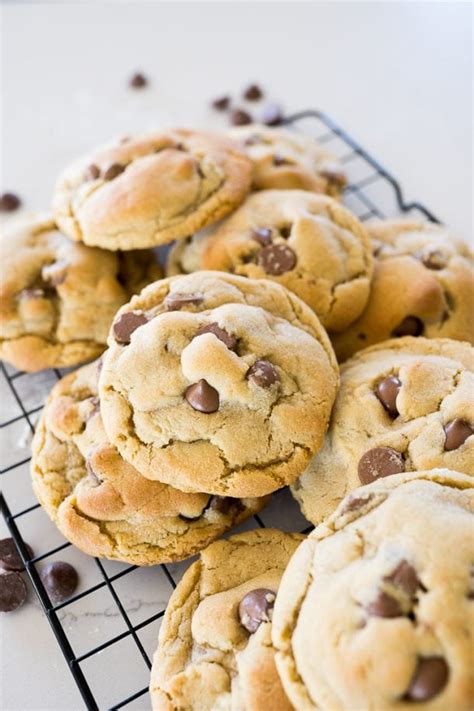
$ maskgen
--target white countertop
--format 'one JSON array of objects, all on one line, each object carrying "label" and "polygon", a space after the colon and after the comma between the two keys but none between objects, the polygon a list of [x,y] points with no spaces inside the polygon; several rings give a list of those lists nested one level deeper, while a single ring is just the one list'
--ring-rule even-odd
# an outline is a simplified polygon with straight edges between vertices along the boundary
[{"label": "white countertop", "polygon": [[[402,182],[407,198],[422,201],[467,240],[472,236],[472,63],[469,31],[472,21],[471,3],[357,3],[253,3],[160,3],[154,2],[53,4],[10,2],[2,7],[2,189],[17,192],[24,198],[26,210],[46,208],[57,172],[84,150],[115,135],[163,124],[224,126],[224,119],[208,109],[209,100],[223,93],[237,94],[243,86],[254,79],[289,112],[311,107],[325,109]],[[83,708],[80,696],[32,591],[23,609],[0,618],[0,707],[6,711],[68,710]],[[85,601],[63,621],[80,652],[117,633],[121,622],[110,598],[105,595],[90,605]],[[124,578],[122,593],[134,622],[149,616],[163,604],[164,582],[159,569],[138,571]],[[93,679],[99,698],[109,698],[99,690],[116,684],[116,700],[148,683],[146,673],[126,644],[116,649],[108,677]],[[26,466],[6,475],[2,484],[16,511],[33,503]],[[42,513],[29,517],[25,537],[38,552],[61,539]],[[69,549],[60,557],[78,564],[84,586],[95,582],[97,573],[84,556]],[[128,75],[140,68],[153,80],[149,89],[133,92],[125,86]],[[12,457],[11,442],[29,456],[20,426],[9,432],[4,458]],[[46,393],[51,381],[49,373],[32,380],[38,399]],[[1,392],[2,420],[14,416],[11,395]],[[157,625],[143,630],[143,645],[152,653]],[[148,709],[148,699],[144,697],[128,708]],[[274,508],[272,523],[279,524]]]}]

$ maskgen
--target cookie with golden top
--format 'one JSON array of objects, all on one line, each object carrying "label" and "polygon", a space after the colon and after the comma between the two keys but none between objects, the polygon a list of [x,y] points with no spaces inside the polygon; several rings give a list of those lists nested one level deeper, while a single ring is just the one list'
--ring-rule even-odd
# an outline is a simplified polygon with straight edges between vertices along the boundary
[{"label": "cookie with golden top", "polygon": [[231,139],[221,135],[183,129],[171,129],[130,137],[107,147],[97,149],[68,168],[60,178],[56,186],[53,204],[58,225],[71,239],[111,250],[152,247],[182,238],[222,218],[238,206],[250,188],[252,168],[251,162]]},{"label": "cookie with golden top", "polygon": [[298,190],[266,190],[251,195],[238,210],[214,230],[176,245],[169,256],[168,274],[187,273],[202,269],[214,269],[253,278],[266,278],[281,284],[295,293],[316,312],[322,323],[330,331],[342,331],[360,316],[368,301],[373,267],[370,243],[363,225],[351,212],[329,197]]},{"label": "cookie with golden top", "polygon": [[276,663],[285,690],[296,711],[348,711],[366,709],[411,711],[420,708],[430,711],[470,711],[474,690],[472,657],[474,624],[473,550],[474,516],[474,478],[445,469],[435,469],[380,479],[355,491],[341,503],[335,513],[303,542],[291,560],[282,578],[273,614],[273,643],[277,650]]},{"label": "cookie with golden top", "polygon": [[19,369],[31,372],[52,367],[70,366],[97,357],[105,348],[107,334],[116,311],[136,292],[161,276],[161,271],[152,250],[114,253],[72,242],[60,232],[50,216],[38,215],[9,225],[1,235],[2,272],[0,282],[0,357]]},{"label": "cookie with golden top", "polygon": [[249,711],[291,711],[292,707],[284,693],[275,667],[274,652],[271,641],[271,624],[274,601],[284,569],[303,537],[269,529],[259,529],[216,542],[202,552],[197,562],[188,569],[170,599],[160,631],[151,674],[150,692],[154,711],[198,710],[202,711],[242,709]]}]

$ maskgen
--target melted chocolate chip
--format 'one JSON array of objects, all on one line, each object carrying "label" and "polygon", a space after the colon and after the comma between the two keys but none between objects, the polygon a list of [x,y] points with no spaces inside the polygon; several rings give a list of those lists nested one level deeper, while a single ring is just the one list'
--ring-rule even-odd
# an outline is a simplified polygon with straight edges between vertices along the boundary
[{"label": "melted chocolate chip", "polygon": [[43,266],[41,272],[41,279],[55,287],[63,283],[66,278],[69,264],[64,260],[59,260],[59,261]]},{"label": "melted chocolate chip", "polygon": [[360,509],[368,503],[373,497],[372,495],[366,495],[364,496],[356,496],[348,497],[342,505],[340,510],[340,514],[343,514]]},{"label": "melted chocolate chip", "polygon": [[129,86],[132,88],[142,88],[148,85],[148,79],[144,74],[140,72],[135,72],[131,77],[129,81]]},{"label": "melted chocolate chip", "polygon": [[263,228],[254,228],[251,233],[251,238],[258,243],[264,247],[269,245],[272,241],[272,231],[270,228],[266,228],[262,227]]},{"label": "melted chocolate chip", "polygon": [[209,508],[214,511],[224,514],[226,514],[232,511],[236,513],[239,513],[245,509],[245,508],[240,499],[236,498],[230,497],[213,496],[210,501]]},{"label": "melted chocolate chip", "polygon": [[399,413],[396,404],[396,399],[401,388],[401,381],[395,376],[390,376],[379,382],[376,388],[376,394],[385,409],[392,418],[398,417]]},{"label": "melted chocolate chip", "polygon": [[275,166],[290,165],[293,163],[282,155],[277,153],[275,153],[273,159],[273,163]]},{"label": "melted chocolate chip", "polygon": [[329,184],[339,189],[343,189],[347,183],[347,177],[343,171],[336,167],[331,167],[327,166],[319,170],[320,175],[326,179]]},{"label": "melted chocolate chip", "polygon": [[283,114],[280,106],[276,104],[268,104],[263,111],[261,118],[261,122],[266,125],[270,126],[274,126],[278,125],[282,122],[283,118]]},{"label": "melted chocolate chip", "polygon": [[391,334],[394,337],[413,336],[417,337],[423,334],[424,328],[423,322],[417,317],[413,316],[408,316],[395,328],[394,328]]},{"label": "melted chocolate chip", "polygon": [[428,268],[432,270],[440,270],[446,267],[448,261],[446,256],[441,251],[437,250],[431,250],[420,255],[421,260],[424,265]]},{"label": "melted chocolate chip", "polygon": [[102,178],[107,181],[111,181],[119,175],[125,170],[125,166],[118,163],[112,163],[104,172]]},{"label": "melted chocolate chip", "polygon": [[196,333],[195,337],[206,333],[210,333],[212,334],[226,345],[229,350],[235,350],[237,343],[237,338],[223,329],[219,327],[218,323],[212,323],[210,324],[201,326]]},{"label": "melted chocolate chip", "polygon": [[474,434],[474,430],[468,422],[460,418],[456,418],[444,426],[445,438],[445,442],[444,447],[445,451],[452,451],[457,449],[464,444],[467,438]]},{"label": "melted chocolate chip", "polygon": [[230,119],[231,123],[236,126],[245,125],[252,123],[252,119],[251,115],[247,112],[241,109],[235,109],[231,112]]},{"label": "melted chocolate chip", "polygon": [[84,176],[85,180],[90,181],[98,179],[100,176],[100,171],[99,167],[95,164],[91,164],[85,169],[84,174]]},{"label": "melted chocolate chip", "polygon": [[256,84],[251,84],[244,90],[243,95],[244,99],[251,101],[258,101],[263,97],[263,93],[260,87]]},{"label": "melted chocolate chip", "polygon": [[112,329],[114,337],[117,343],[127,345],[130,343],[131,336],[134,332],[136,330],[148,322],[147,318],[143,313],[135,311],[129,311],[131,312],[126,312],[120,315],[113,324]]},{"label": "melted chocolate chip", "polygon": [[3,193],[0,197],[0,212],[12,212],[17,210],[21,205],[21,200],[16,194],[12,193]]},{"label": "melted chocolate chip", "polygon": [[224,95],[213,100],[212,103],[212,107],[217,110],[220,111],[224,111],[228,109],[230,105],[230,98],[228,95]]},{"label": "melted chocolate chip", "polygon": [[54,561],[44,566],[40,573],[41,580],[53,604],[59,604],[71,596],[77,588],[79,578],[77,572],[73,566],[66,562]]},{"label": "melted chocolate chip", "polygon": [[393,618],[403,616],[403,610],[398,600],[385,592],[381,590],[378,590],[376,597],[365,607],[369,615],[377,617],[388,618]]},{"label": "melted chocolate chip", "polygon": [[361,458],[358,465],[358,473],[360,481],[364,484],[368,484],[379,478],[400,473],[405,471],[405,465],[403,457],[401,453],[389,447],[377,447],[366,452]]},{"label": "melted chocolate chip", "polygon": [[27,588],[23,579],[19,573],[14,571],[0,569],[0,612],[10,612],[18,608],[25,602],[27,595]]},{"label": "melted chocolate chip", "polygon": [[[24,569],[24,567],[18,550],[12,538],[6,538],[1,540],[0,541],[0,568],[2,567],[5,569],[13,571],[20,571]],[[33,558],[33,552],[31,548],[28,544],[25,544],[29,558]]]},{"label": "melted chocolate chip", "polygon": [[427,658],[419,658],[417,666],[409,687],[405,695],[405,699],[409,701],[426,701],[432,698],[441,692],[448,682],[449,674],[449,669],[447,664],[443,657],[429,657]]},{"label": "melted chocolate chip", "polygon": [[219,408],[219,392],[211,386],[206,380],[202,379],[196,383],[189,386],[184,394],[187,401],[193,409],[206,414],[210,414],[216,412]]},{"label": "melted chocolate chip", "polygon": [[203,297],[197,294],[189,294],[173,293],[169,293],[164,300],[165,307],[168,311],[172,311],[179,310],[184,307],[192,305],[199,306],[204,301]]},{"label": "melted chocolate chip", "polygon": [[268,589],[260,588],[247,593],[240,603],[239,608],[239,615],[242,626],[251,633],[256,632],[262,622],[267,622],[271,621],[274,604],[276,596],[275,592]]},{"label": "melted chocolate chip", "polygon": [[263,248],[258,255],[258,263],[264,270],[268,274],[277,276],[292,270],[296,265],[297,260],[295,252],[291,248],[285,244],[275,244]]},{"label": "melted chocolate chip", "polygon": [[256,385],[263,388],[269,388],[273,385],[280,382],[280,376],[278,370],[270,361],[264,360],[257,360],[249,369],[247,372],[247,378]]},{"label": "melted chocolate chip", "polygon": [[420,585],[416,570],[408,561],[402,560],[394,570],[388,575],[384,577],[385,581],[390,583],[401,590],[409,596],[413,597]]},{"label": "melted chocolate chip", "polygon": [[292,226],[291,224],[286,224],[288,225],[283,225],[279,227],[279,231],[281,236],[284,240],[289,238],[291,234]]}]

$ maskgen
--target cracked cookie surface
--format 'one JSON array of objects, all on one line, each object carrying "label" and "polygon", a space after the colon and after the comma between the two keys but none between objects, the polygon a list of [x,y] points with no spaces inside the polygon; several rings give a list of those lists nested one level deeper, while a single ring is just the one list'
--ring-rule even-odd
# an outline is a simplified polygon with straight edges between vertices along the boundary
[{"label": "cracked cookie surface", "polygon": [[331,331],[341,331],[360,316],[368,300],[373,267],[370,243],[364,227],[352,213],[331,198],[299,190],[266,190],[249,196],[238,210],[214,230],[175,245],[171,251],[168,264],[168,274],[188,273],[203,269],[214,269],[253,278],[267,278],[279,283],[295,293],[316,312],[325,328]]},{"label": "cracked cookie surface", "polygon": [[54,387],[43,412],[35,433],[31,469],[34,490],[41,504],[64,536],[85,553],[139,565],[150,565],[182,559],[194,554],[226,531],[260,510],[266,499],[239,499],[184,493],[164,484],[147,480],[121,458],[117,450],[108,441],[103,426],[97,389],[98,360],[66,376]]},{"label": "cracked cookie surface", "polygon": [[177,486],[184,491],[197,491],[236,497],[265,495],[295,480],[322,443],[338,383],[338,368],[326,334],[314,313],[300,300],[278,284],[215,272],[199,272],[191,275],[166,279],[149,286],[118,312],[110,335],[100,379],[102,412],[108,436],[124,457],[145,476]]},{"label": "cracked cookie surface", "polygon": [[98,356],[105,348],[108,331],[116,311],[136,292],[161,276],[161,271],[152,250],[114,253],[72,242],[59,231],[49,215],[38,215],[10,225],[2,234],[0,246],[3,261],[0,282],[0,356],[20,370],[35,371],[51,367],[70,366]]},{"label": "cracked cookie surface", "polygon": [[429,338],[449,338],[474,342],[474,265],[472,253],[466,244],[454,237],[446,228],[427,222],[408,222],[404,220],[389,220],[368,223],[366,227],[372,242],[375,260],[374,273],[369,300],[361,316],[344,332],[334,336],[332,340],[338,358],[341,362],[360,349],[398,335],[422,335]]},{"label": "cracked cookie surface", "polygon": [[352,493],[326,522],[317,527],[296,551],[283,576],[274,609],[272,637],[277,650],[276,663],[286,693],[297,711],[351,711],[355,709],[374,709],[378,711],[424,709],[428,711],[470,711],[474,691],[472,659],[474,619],[473,556],[472,545],[474,525],[474,478],[445,469],[437,469],[381,479]]},{"label": "cracked cookie surface", "polygon": [[252,161],[254,168],[253,186],[254,190],[267,189],[296,189],[307,190],[318,193],[325,193],[337,198],[347,183],[347,179],[341,164],[332,154],[307,135],[281,128],[274,129],[259,125],[250,125],[232,129],[228,132],[230,136],[238,141],[241,148]]},{"label": "cracked cookie surface", "polygon": [[333,411],[330,425],[323,447],[297,482],[293,484],[292,491],[307,519],[316,524],[335,509],[340,500],[352,490],[378,477],[385,477],[395,473],[445,467],[474,476],[474,410],[472,397],[474,390],[474,349],[470,344],[451,340],[405,337],[386,342],[362,351],[344,364],[341,369],[341,385]]},{"label": "cracked cookie surface", "polygon": [[199,560],[188,569],[170,599],[160,631],[152,669],[150,691],[154,711],[229,711],[233,710],[260,711],[291,711],[292,707],[284,693],[276,671],[271,636],[271,623],[273,604],[282,574],[303,536],[269,529],[257,529],[212,544],[200,554]]},{"label": "cracked cookie surface", "polygon": [[113,145],[96,150],[67,169],[57,183],[53,204],[58,224],[70,238],[95,246],[99,246],[112,250],[127,250],[154,246],[187,236],[228,214],[241,202],[250,188],[252,167],[250,161],[232,140],[220,135],[183,129],[172,129],[127,138]]}]

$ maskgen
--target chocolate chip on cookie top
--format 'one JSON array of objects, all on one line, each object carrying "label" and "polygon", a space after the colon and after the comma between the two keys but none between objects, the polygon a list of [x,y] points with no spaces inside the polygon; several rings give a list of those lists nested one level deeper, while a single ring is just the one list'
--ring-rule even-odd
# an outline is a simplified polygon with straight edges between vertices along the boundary
[{"label": "chocolate chip on cookie top", "polygon": [[463,445],[468,438],[469,437],[474,434],[474,428],[467,422],[461,418],[456,418],[444,426],[444,430],[446,437],[444,447],[446,451],[456,450]]},{"label": "chocolate chip on cookie top", "polygon": [[362,456],[358,464],[358,472],[360,480],[363,484],[368,484],[381,477],[385,477],[405,471],[405,465],[403,455],[399,452],[389,447],[378,447],[371,449]]},{"label": "chocolate chip on cookie top", "polygon": [[396,404],[396,399],[401,388],[401,383],[398,377],[394,376],[388,376],[378,383],[376,390],[376,394],[387,412],[392,417],[396,417],[399,415]]},{"label": "chocolate chip on cookie top", "polygon": [[270,622],[276,596],[275,591],[263,588],[258,588],[246,594],[239,605],[239,615],[241,623],[250,633],[254,633],[263,622]]}]

